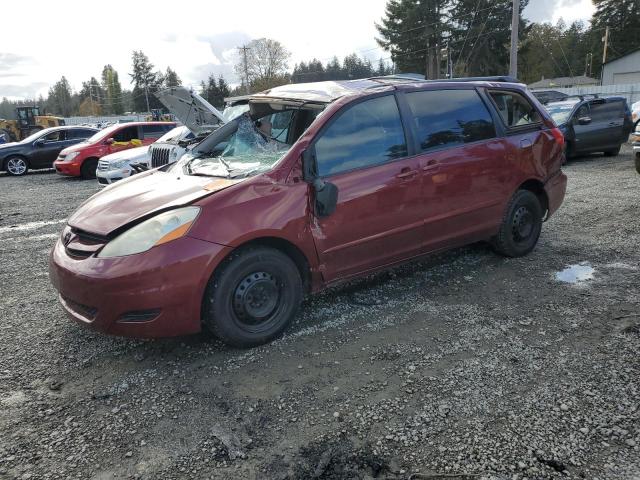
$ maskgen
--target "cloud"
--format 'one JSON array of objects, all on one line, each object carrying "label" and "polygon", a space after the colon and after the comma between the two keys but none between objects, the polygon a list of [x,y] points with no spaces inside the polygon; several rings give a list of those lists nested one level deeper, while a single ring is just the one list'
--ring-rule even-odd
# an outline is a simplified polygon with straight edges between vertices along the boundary
[{"label": "cloud", "polygon": [[28,64],[34,64],[34,59],[29,56],[21,55],[10,53],[6,53],[0,52],[0,72],[12,70],[18,66]]},{"label": "cloud", "polygon": [[246,33],[239,31],[234,31],[214,35],[198,36],[197,39],[208,44],[212,52],[221,64],[228,62],[228,52],[251,41],[251,37]]},{"label": "cloud", "polygon": [[211,63],[205,63],[207,64],[198,65],[193,68],[189,75],[190,78],[205,80],[212,74],[217,78],[221,75],[224,77],[227,82],[233,85],[240,83],[240,79],[238,79],[235,73],[233,63],[227,63],[219,64]]},{"label": "cloud", "polygon": [[555,23],[560,17],[564,17],[566,23],[586,17],[585,13],[593,11],[593,5],[591,0],[532,0],[524,10],[523,15],[525,18],[533,22],[548,22]]},{"label": "cloud", "polygon": [[21,85],[10,84],[8,85],[0,85],[0,98],[4,97],[33,99],[37,97],[39,92],[48,87],[50,85],[45,82],[34,82],[29,84]]}]

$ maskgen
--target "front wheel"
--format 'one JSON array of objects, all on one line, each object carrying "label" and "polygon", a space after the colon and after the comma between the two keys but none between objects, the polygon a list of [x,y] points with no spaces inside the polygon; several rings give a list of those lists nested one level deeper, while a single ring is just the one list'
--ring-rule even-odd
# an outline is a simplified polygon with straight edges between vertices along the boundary
[{"label": "front wheel", "polygon": [[535,194],[527,190],[518,190],[511,199],[508,205],[497,235],[492,240],[493,247],[498,253],[510,257],[520,257],[526,255],[534,249],[541,234],[543,213],[540,202]]},{"label": "front wheel", "polygon": [[618,156],[621,150],[621,146],[616,147],[618,148],[612,150],[606,151],[604,152],[605,156],[609,157]]},{"label": "front wheel", "polygon": [[16,156],[10,157],[6,160],[5,168],[8,173],[13,176],[21,176],[26,174],[28,170],[28,165],[27,160],[21,157]]},{"label": "front wheel", "polygon": [[84,161],[81,167],[81,177],[84,179],[96,179],[96,172],[98,165],[98,159],[94,158],[89,158]]},{"label": "front wheel", "polygon": [[212,332],[226,343],[236,347],[247,348],[267,343],[282,334],[297,313],[303,296],[303,289],[300,273],[295,263],[284,253],[269,247],[249,247],[232,254],[212,277],[207,288],[203,302],[203,319],[205,324]]}]

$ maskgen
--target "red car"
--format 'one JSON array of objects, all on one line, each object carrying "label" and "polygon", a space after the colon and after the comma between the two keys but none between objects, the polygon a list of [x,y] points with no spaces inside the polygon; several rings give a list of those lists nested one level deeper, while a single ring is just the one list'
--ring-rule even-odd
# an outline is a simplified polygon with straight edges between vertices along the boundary
[{"label": "red car", "polygon": [[286,85],[249,97],[250,110],[211,134],[177,163],[133,176],[104,189],[85,202],[71,217],[50,255],[50,276],[65,310],[77,322],[110,334],[141,337],[156,337],[196,333],[206,326],[227,343],[245,348],[266,342],[281,334],[296,314],[304,294],[434,252],[483,240],[490,241],[499,254],[515,257],[529,253],[537,243],[543,222],[559,208],[565,195],[567,177],[561,171],[564,138],[538,101],[521,84],[495,79],[467,81],[417,81],[396,76],[365,80]]},{"label": "red car", "polygon": [[117,124],[100,131],[80,144],[62,150],[54,163],[54,167],[57,173],[70,176],[80,176],[86,179],[95,178],[98,161],[103,156],[119,151],[151,144],[177,125],[172,122],[132,122],[128,123]]}]

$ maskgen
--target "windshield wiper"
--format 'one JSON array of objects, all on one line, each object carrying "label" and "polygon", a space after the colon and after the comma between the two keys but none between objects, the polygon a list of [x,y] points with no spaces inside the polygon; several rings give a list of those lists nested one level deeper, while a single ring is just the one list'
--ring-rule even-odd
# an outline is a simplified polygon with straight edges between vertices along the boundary
[{"label": "windshield wiper", "polygon": [[221,164],[226,168],[227,172],[229,172],[230,173],[232,169],[231,168],[228,162],[221,157],[223,156],[219,156],[218,159]]}]

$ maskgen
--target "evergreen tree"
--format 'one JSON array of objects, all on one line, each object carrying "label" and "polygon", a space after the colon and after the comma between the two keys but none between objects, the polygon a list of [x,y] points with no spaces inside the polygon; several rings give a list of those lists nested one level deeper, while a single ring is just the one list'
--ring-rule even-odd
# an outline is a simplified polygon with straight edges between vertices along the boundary
[{"label": "evergreen tree", "polygon": [[[511,22],[513,7],[512,0],[455,0],[450,11],[452,60],[454,64],[454,76],[476,76],[503,75],[509,73],[509,52],[511,33]],[[520,38],[524,38],[526,23],[521,14],[519,28]],[[521,0],[521,12],[525,9],[529,0]]]},{"label": "evergreen tree", "polygon": [[162,104],[152,94],[160,89],[162,79],[159,78],[158,72],[154,72],[154,65],[150,62],[148,57],[141,51],[133,51],[132,56],[132,73],[129,74],[134,84],[132,95],[133,109],[139,112],[147,110],[147,97],[150,109],[163,108]]},{"label": "evergreen tree", "polygon": [[440,52],[449,36],[450,24],[446,15],[452,0],[423,0],[419,2],[412,0],[388,0],[385,11],[385,16],[376,27],[380,36],[376,40],[381,47],[390,52],[393,61],[401,72],[423,73],[429,78],[439,78]]},{"label": "evergreen tree", "polygon": [[[624,55],[636,49],[640,48],[640,4],[639,0],[592,0],[596,7],[596,11],[593,16],[592,25],[592,30],[597,33],[598,40],[604,36],[606,27],[609,27],[610,33],[608,59],[610,60]],[[602,45],[599,50],[602,51]]]},{"label": "evergreen tree", "polygon": [[118,115],[123,113],[124,111],[122,100],[122,88],[119,80],[117,71],[110,65],[105,65],[102,72],[102,86],[104,94],[104,101],[101,106],[104,113],[108,115]]},{"label": "evergreen tree", "polygon": [[67,117],[71,115],[73,111],[71,88],[65,76],[62,76],[60,80],[54,84],[55,85],[49,89],[49,97],[47,103],[47,107],[56,114]]},{"label": "evergreen tree", "polygon": [[164,86],[167,88],[174,87],[182,85],[182,82],[177,73],[168,66],[164,75]]}]

